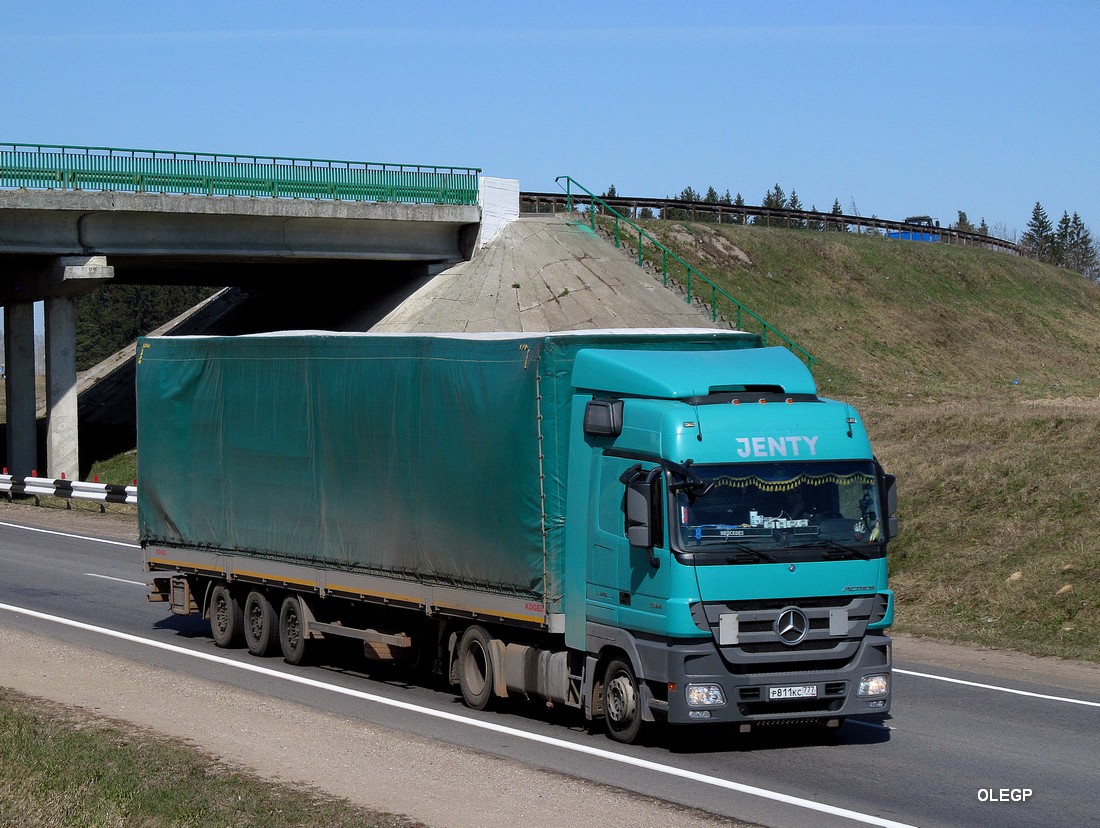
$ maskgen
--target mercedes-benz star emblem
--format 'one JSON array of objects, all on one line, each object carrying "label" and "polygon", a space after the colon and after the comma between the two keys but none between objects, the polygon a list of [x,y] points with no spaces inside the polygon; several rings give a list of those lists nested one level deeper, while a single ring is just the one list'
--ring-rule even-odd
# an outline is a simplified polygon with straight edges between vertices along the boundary
[{"label": "mercedes-benz star emblem", "polygon": [[785,608],[776,619],[774,626],[775,632],[783,643],[790,646],[796,645],[803,641],[809,631],[809,622],[807,616],[800,610],[796,608]]}]

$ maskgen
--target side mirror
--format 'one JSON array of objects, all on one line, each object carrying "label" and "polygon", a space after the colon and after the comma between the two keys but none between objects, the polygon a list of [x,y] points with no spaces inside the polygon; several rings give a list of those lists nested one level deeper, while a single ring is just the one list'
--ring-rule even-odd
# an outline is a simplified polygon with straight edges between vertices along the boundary
[{"label": "side mirror", "polygon": [[650,564],[655,567],[659,566],[659,560],[652,553],[663,533],[663,524],[661,512],[661,468],[655,467],[646,473],[639,464],[632,467],[619,478],[626,485],[624,502],[625,524],[625,533],[630,545],[649,550],[650,554]]},{"label": "side mirror", "polygon": [[885,491],[885,514],[887,518],[887,540],[892,539],[898,536],[900,532],[899,522],[897,517],[898,501],[895,475],[883,473],[882,481]]}]

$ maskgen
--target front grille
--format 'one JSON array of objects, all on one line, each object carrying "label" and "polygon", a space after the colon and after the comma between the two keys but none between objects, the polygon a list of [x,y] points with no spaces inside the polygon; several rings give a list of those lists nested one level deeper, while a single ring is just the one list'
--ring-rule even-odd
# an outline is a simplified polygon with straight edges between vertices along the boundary
[{"label": "front grille", "polygon": [[789,646],[778,641],[755,644],[747,643],[741,646],[741,650],[745,653],[756,654],[797,652],[802,653],[833,650],[836,646],[835,642],[823,640],[824,641],[807,641],[793,647]]},{"label": "front grille", "polygon": [[[737,673],[786,671],[804,668],[808,659],[844,666],[856,656],[871,619],[881,618],[884,611],[883,596],[873,594],[853,597],[841,596],[770,600],[696,603],[690,608],[697,626],[711,633],[730,671]],[[789,644],[777,633],[777,622],[782,614],[793,607],[799,620],[804,616],[807,624],[804,636],[797,644]]]}]

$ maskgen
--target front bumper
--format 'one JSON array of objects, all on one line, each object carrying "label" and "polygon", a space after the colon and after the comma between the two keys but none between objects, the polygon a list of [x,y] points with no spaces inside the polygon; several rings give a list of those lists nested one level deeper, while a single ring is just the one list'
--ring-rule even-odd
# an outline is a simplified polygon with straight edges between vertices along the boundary
[{"label": "front bumper", "polygon": [[[649,686],[649,707],[653,717],[677,724],[726,722],[731,723],[761,723],[806,720],[826,720],[885,713],[890,709],[891,691],[872,697],[859,697],[860,681],[870,675],[890,675],[891,642],[887,634],[867,633],[853,657],[842,665],[789,662],[775,665],[778,670],[732,674],[712,641],[687,644],[637,641]],[[719,705],[689,706],[686,693],[688,685],[718,685],[726,702]],[[660,698],[661,685],[667,687],[667,698]]]}]

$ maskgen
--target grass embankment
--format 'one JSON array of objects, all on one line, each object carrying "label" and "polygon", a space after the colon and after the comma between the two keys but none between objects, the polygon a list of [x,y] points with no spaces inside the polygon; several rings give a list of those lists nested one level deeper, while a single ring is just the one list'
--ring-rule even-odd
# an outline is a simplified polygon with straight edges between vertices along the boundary
[{"label": "grass embankment", "polygon": [[735,297],[820,359],[815,375],[823,394],[848,400],[861,409],[880,459],[900,480],[902,536],[891,546],[891,577],[898,599],[896,630],[948,639],[1034,653],[1100,661],[1100,533],[1100,481],[1095,470],[1100,444],[1100,288],[1076,274],[1003,253],[971,248],[893,241],[883,237],[698,223],[644,222],[647,230]]},{"label": "grass embankment", "polygon": [[285,828],[324,825],[333,828],[412,828],[419,823],[362,809],[312,791],[275,785],[210,759],[195,749],[148,734],[122,724],[100,720],[63,707],[27,699],[0,687],[0,824],[30,828],[65,828],[69,826],[156,826]]}]

